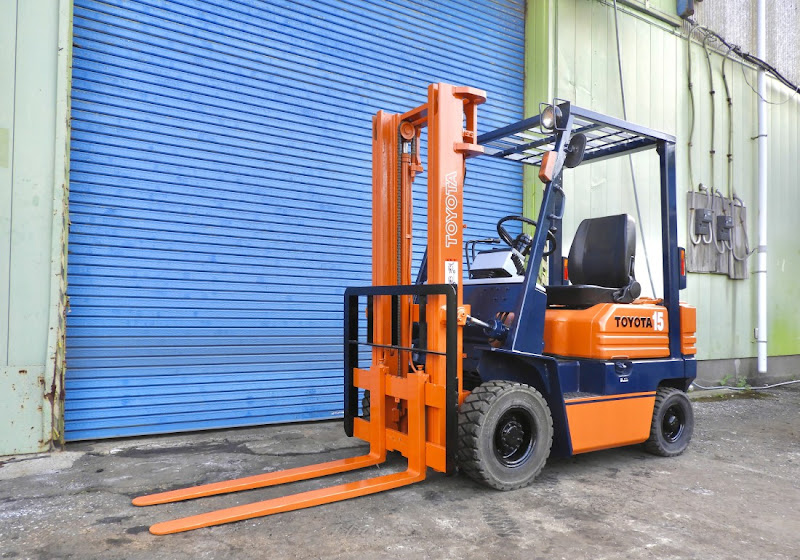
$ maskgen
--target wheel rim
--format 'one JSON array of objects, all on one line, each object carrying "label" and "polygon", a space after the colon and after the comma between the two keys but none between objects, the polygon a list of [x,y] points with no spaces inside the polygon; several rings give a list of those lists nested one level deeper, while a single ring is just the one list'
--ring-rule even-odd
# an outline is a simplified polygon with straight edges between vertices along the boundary
[{"label": "wheel rim", "polygon": [[528,410],[520,408],[512,408],[505,412],[497,424],[494,433],[494,453],[500,464],[508,468],[518,467],[529,459],[533,452],[536,440],[535,420]]},{"label": "wheel rim", "polygon": [[670,443],[674,443],[680,439],[685,429],[685,411],[680,405],[675,404],[666,409],[661,423],[662,433],[665,440]]}]

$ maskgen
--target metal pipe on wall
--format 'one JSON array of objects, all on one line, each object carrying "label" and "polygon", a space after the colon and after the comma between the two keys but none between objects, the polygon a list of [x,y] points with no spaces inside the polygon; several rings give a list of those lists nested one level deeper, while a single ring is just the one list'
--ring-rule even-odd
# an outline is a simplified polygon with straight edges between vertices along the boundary
[{"label": "metal pipe on wall", "polygon": [[[757,347],[757,365],[759,376],[767,373],[767,227],[767,191],[767,174],[768,166],[766,87],[766,76],[763,68],[759,68],[757,85],[758,95],[758,224],[759,239],[757,266],[757,329],[756,333]],[[761,60],[766,60],[766,0],[758,0],[757,7],[757,55]]]}]

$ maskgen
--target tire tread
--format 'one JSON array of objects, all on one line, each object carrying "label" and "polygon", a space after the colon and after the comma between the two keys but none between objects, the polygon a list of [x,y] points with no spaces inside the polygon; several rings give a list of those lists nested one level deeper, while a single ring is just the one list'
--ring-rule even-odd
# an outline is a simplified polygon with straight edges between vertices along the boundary
[{"label": "tire tread", "polygon": [[[679,389],[671,387],[659,387],[657,391],[654,407],[653,419],[651,423],[650,434],[648,440],[644,443],[644,447],[647,452],[664,457],[673,457],[679,455],[685,451],[686,446],[676,451],[671,450],[666,448],[661,438],[661,425],[656,420],[664,402],[674,394],[679,393],[686,394]],[[691,434],[687,437],[691,438]],[[691,404],[689,406],[691,410]]]},{"label": "tire tread", "polygon": [[[534,388],[520,383],[505,381],[490,381],[481,384],[472,391],[463,402],[459,410],[457,462],[461,471],[475,481],[502,491],[514,490],[528,485],[531,481],[517,484],[504,484],[490,476],[480,458],[478,447],[480,428],[491,407],[493,401],[506,391],[515,387],[525,387],[532,391],[544,401],[541,393]],[[546,407],[549,432],[552,434],[553,424],[549,408]],[[530,480],[534,479],[541,471],[550,453],[549,447],[545,459]]]}]

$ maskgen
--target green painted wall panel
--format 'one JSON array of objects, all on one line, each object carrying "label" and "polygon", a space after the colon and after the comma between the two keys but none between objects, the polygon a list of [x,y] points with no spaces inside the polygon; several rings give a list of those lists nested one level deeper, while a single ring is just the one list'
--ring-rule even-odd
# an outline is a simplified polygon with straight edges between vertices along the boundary
[{"label": "green painted wall panel", "polygon": [[0,404],[2,412],[0,416],[3,428],[0,432],[0,455],[44,451],[49,449],[49,427],[43,421],[45,406],[50,407],[43,397],[45,384],[45,369],[43,365],[0,367]]},{"label": "green painted wall panel", "polygon": [[13,168],[11,164],[13,156],[14,122],[14,79],[7,79],[15,75],[16,35],[16,2],[5,2],[0,9],[0,55],[0,92],[0,133],[3,137],[0,141],[0,216],[0,366],[8,365],[9,310],[9,287],[10,275],[12,178]]},{"label": "green painted wall panel", "polygon": [[[16,44],[15,126],[13,167],[10,269],[10,292],[13,296],[9,304],[8,364],[44,364],[46,360],[46,340],[49,316],[50,266],[50,243],[52,234],[53,142],[42,139],[55,139],[55,122],[56,58],[54,54],[58,32],[58,10],[46,8],[58,6],[50,0],[34,1],[28,0],[19,4],[17,16],[18,33]],[[37,28],[37,34],[25,32]]]},{"label": "green painted wall panel", "polygon": [[63,265],[66,237],[65,202],[68,110],[71,4],[69,0],[6,0],[0,3],[0,106],[0,188],[0,373],[0,424],[6,428],[0,432],[0,455],[48,450],[60,440],[61,392],[63,377],[63,353],[60,341],[63,335],[64,289]]},{"label": "green painted wall panel", "polygon": [[652,9],[657,10],[666,14],[672,16],[676,14],[676,0],[647,0],[646,4],[648,8]]},{"label": "green painted wall panel", "polygon": [[[526,4],[525,56],[524,115],[529,116],[538,113],[540,101],[552,99],[553,95],[555,28],[555,10],[551,0],[536,0]],[[526,165],[523,171],[523,214],[527,216],[536,216],[541,193],[541,184],[537,176],[537,170]]]},{"label": "green painted wall panel", "polygon": [[768,243],[768,297],[769,307],[768,348],[771,355],[787,355],[800,353],[800,274],[800,238],[797,225],[800,208],[800,158],[797,153],[800,142],[800,96],[794,95],[787,102],[787,89],[772,82],[766,98],[779,104],[769,106],[770,115],[769,128],[769,158],[770,172],[768,218],[769,222]]},{"label": "green painted wall panel", "polygon": [[[585,0],[561,0],[556,3],[557,15],[557,47],[559,64],[556,70],[556,92],[559,97],[572,100],[579,105],[623,118],[619,83],[613,12],[600,2]],[[626,157],[590,165],[566,172],[565,180],[568,196],[567,214],[565,220],[565,247],[569,244],[580,220],[590,217],[625,212],[636,215],[629,164]],[[653,98],[670,98],[663,91],[663,81],[642,79],[638,68],[649,66],[653,40],[657,42],[657,49],[673,48],[650,30],[650,25],[639,19],[622,17],[620,35],[625,55],[622,60],[629,120],[652,126],[663,125],[665,108],[650,112],[646,110]],[[660,224],[657,159],[654,152],[633,155],[635,171],[650,263],[656,283],[656,293],[661,293]],[[652,295],[647,278],[642,239],[638,239],[637,276],[642,280],[645,295]],[[668,132],[675,132],[670,127],[658,126]],[[564,24],[572,19],[574,25]]]},{"label": "green painted wall panel", "polygon": [[[682,30],[620,4],[620,40],[629,120],[678,136],[677,162],[678,170],[679,240],[684,246],[688,243],[685,194],[690,187],[688,163],[689,97],[687,82],[687,43]],[[797,318],[800,284],[794,281],[800,273],[800,245],[793,230],[799,205],[797,179],[800,175],[800,159],[797,155],[800,100],[797,96],[786,104],[770,106],[770,115],[769,348],[770,355],[800,354],[800,322]],[[555,95],[592,109],[622,117],[612,3],[595,0],[555,0],[549,3],[556,16],[552,32],[557,63],[553,69]],[[756,279],[734,280],[715,274],[691,274],[684,298],[698,307],[698,359],[755,357],[756,347],[752,331],[756,323]],[[703,48],[697,42],[692,46],[696,120],[692,151],[694,182],[729,191],[726,161],[728,120],[721,70],[723,56],[715,52],[711,55],[715,94],[715,158],[712,175],[711,150],[711,102],[708,69]],[[623,211],[636,216],[629,164],[624,158],[567,171],[565,178],[568,203],[564,227],[567,245],[580,219]],[[748,208],[748,232],[752,248],[757,245],[756,136],[756,97],[744,78],[755,86],[755,71],[730,60],[726,69],[733,94],[733,142],[732,187]],[[633,158],[646,241],[657,295],[661,294],[660,210],[657,159],[654,153],[634,154]],[[645,295],[651,295],[641,239],[637,240],[637,273]],[[648,4],[671,15],[674,11],[674,1]],[[780,101],[786,98],[786,92],[774,84],[770,95]],[[533,107],[546,99],[532,99],[527,105]],[[755,266],[755,255],[748,263],[751,272]]]}]

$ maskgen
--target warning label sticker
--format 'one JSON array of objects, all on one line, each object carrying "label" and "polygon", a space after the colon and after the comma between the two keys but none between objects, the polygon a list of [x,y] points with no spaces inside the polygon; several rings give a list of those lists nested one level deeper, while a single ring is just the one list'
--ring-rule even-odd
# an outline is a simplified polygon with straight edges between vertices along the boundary
[{"label": "warning label sticker", "polygon": [[459,273],[458,261],[445,261],[444,278],[445,284],[458,284],[459,282],[458,271]]}]

